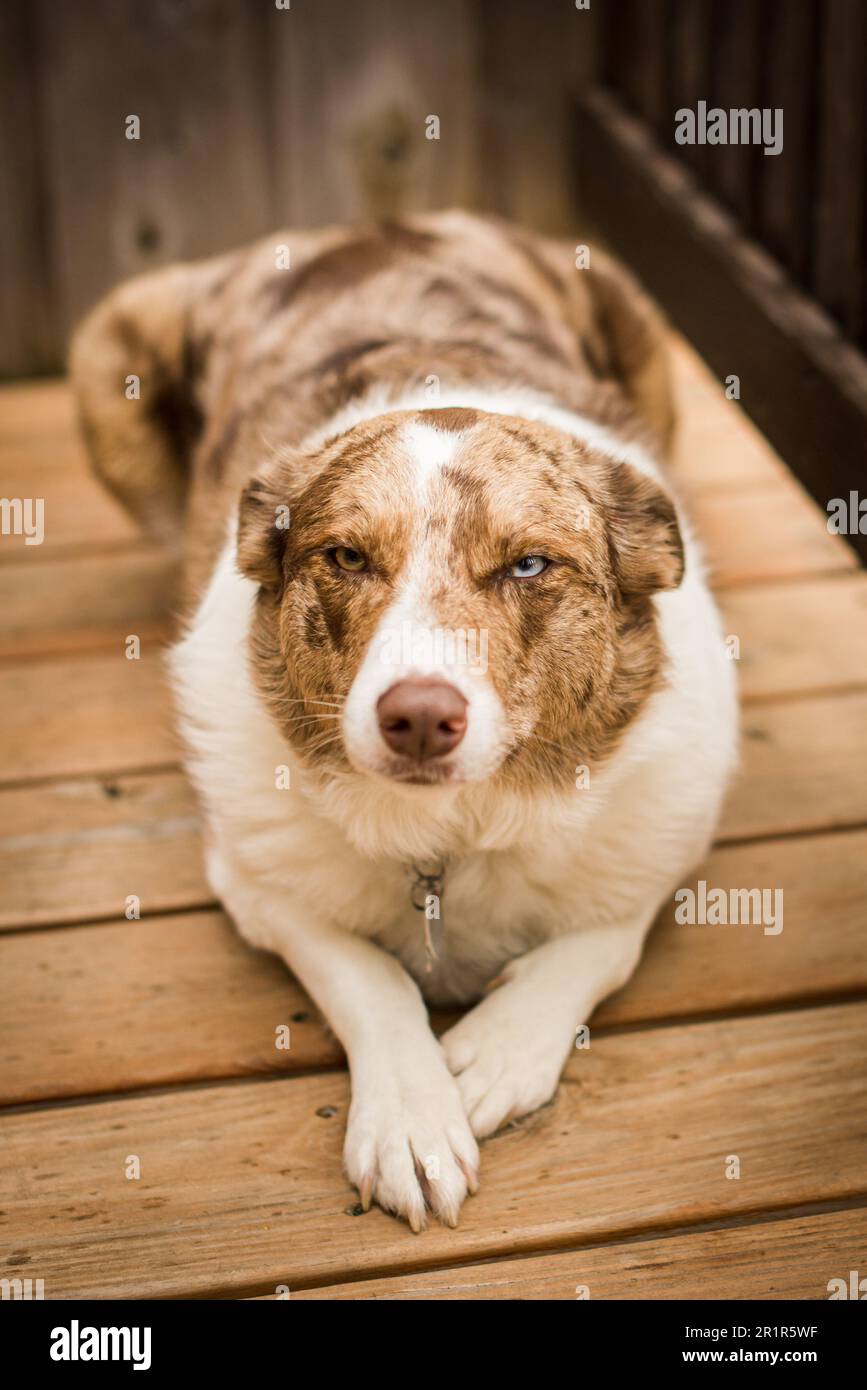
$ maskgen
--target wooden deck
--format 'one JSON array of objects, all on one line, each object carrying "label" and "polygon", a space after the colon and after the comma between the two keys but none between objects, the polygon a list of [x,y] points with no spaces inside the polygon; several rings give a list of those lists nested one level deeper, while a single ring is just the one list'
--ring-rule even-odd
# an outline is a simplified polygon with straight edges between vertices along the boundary
[{"label": "wooden deck", "polygon": [[[160,669],[173,579],[164,560],[88,474],[64,383],[28,383],[0,390],[0,493],[46,499],[44,545],[0,537],[0,877],[0,1013],[0,1259],[3,1275],[44,1279],[46,1297],[271,1297],[284,1284],[295,1298],[573,1298],[585,1284],[593,1297],[825,1297],[828,1279],[867,1269],[867,576],[778,460],[687,349],[674,343],[684,418],[676,472],[706,544],[728,631],[740,639],[744,769],[730,796],[712,857],[696,874],[717,887],[782,887],[785,930],[767,937],[756,927],[682,928],[664,913],[634,981],[596,1015],[591,1050],[575,1053],[555,1104],[484,1144],[481,1193],[466,1204],[457,1232],[432,1225],[421,1237],[376,1209],[361,1217],[339,1163],[349,1087],[340,1052],[283,966],[242,946],[202,878],[197,810],[181,771]],[[275,1050],[277,1025],[291,1025],[291,1050]],[[124,919],[127,895],[141,898],[141,921]],[[124,638],[141,637],[142,659],[125,659]],[[140,1179],[125,1176],[128,1155],[141,1159]],[[724,1176],[730,1155],[740,1158],[740,1178]]]}]

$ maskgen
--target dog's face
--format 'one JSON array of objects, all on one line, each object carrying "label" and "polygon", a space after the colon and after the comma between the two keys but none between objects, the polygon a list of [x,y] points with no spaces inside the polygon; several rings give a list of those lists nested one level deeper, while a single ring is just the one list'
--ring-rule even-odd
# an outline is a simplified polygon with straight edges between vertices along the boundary
[{"label": "dog's face", "polygon": [[574,782],[576,768],[607,753],[661,678],[661,654],[650,595],[680,583],[684,557],[674,506],[656,481],[546,425],[470,409],[389,412],[357,425],[310,453],[273,463],[243,493],[238,544],[239,566],[261,585],[252,639],[255,675],[272,713],[303,760],[325,771],[357,773],[414,787],[475,782],[503,775],[529,784]]}]

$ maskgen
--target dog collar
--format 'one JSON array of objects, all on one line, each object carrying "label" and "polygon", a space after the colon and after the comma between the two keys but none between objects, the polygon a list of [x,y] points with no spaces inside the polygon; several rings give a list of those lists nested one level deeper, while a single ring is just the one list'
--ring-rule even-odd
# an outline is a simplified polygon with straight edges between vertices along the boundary
[{"label": "dog collar", "polygon": [[443,945],[445,929],[442,908],[447,860],[443,859],[424,865],[412,861],[408,870],[411,879],[410,898],[413,907],[424,914],[423,929],[426,958],[425,971],[430,973],[439,957],[439,951]]}]

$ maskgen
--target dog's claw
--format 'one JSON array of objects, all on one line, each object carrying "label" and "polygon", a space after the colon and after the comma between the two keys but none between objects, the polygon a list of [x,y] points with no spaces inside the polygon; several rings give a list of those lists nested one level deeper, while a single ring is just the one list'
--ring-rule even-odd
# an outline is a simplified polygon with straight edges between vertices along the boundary
[{"label": "dog's claw", "polygon": [[472,1196],[476,1195],[479,1189],[479,1171],[462,1160],[459,1160],[461,1169],[464,1174],[467,1184],[468,1193]]}]

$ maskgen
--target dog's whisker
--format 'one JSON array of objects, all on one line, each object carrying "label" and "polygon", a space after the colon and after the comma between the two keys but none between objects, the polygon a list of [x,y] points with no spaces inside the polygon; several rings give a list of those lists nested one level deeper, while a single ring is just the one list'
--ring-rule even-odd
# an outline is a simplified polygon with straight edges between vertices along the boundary
[{"label": "dog's whisker", "polygon": [[285,702],[290,703],[298,703],[306,705],[313,704],[336,708],[342,708],[345,703],[345,697],[339,700],[328,700],[309,697],[300,698],[298,697],[291,697]]}]

